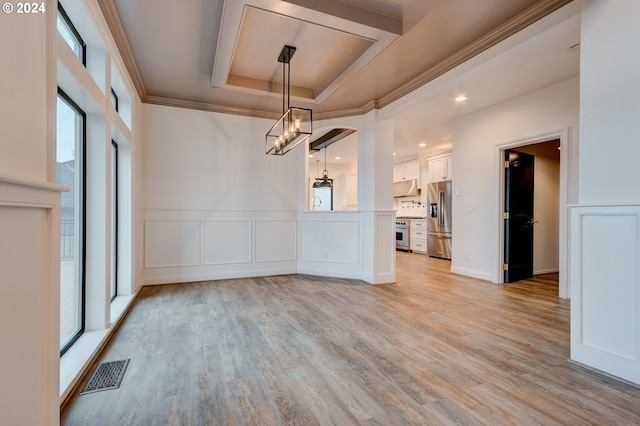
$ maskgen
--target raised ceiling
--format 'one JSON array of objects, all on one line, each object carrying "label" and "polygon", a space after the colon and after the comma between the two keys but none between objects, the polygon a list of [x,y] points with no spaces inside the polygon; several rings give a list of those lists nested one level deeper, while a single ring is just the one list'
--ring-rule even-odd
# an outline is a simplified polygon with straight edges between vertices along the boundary
[{"label": "raised ceiling", "polygon": [[[298,49],[291,62],[292,105],[313,109],[315,120],[362,114],[375,108],[393,111],[395,123],[394,143],[399,156],[451,149],[451,119],[579,74],[579,56],[567,54],[567,47],[579,42],[579,19],[566,20],[579,11],[578,0],[425,0],[193,0],[177,2],[165,0],[98,0],[143,102],[270,118],[280,117],[282,107],[282,65],[276,60],[285,43]],[[450,99],[456,92],[465,92],[471,99],[464,105],[455,105]],[[418,149],[418,143],[426,143],[427,147]],[[398,101],[410,106],[397,107]]]},{"label": "raised ceiling", "polygon": [[291,84],[296,88],[296,106],[313,108],[316,119],[360,113],[386,105],[562,6],[571,0],[228,0],[192,0],[179,2],[166,0],[99,0],[143,102],[159,103],[272,118],[281,114],[281,99],[277,96],[282,78],[277,57],[284,44],[295,46],[297,51],[292,62]]}]

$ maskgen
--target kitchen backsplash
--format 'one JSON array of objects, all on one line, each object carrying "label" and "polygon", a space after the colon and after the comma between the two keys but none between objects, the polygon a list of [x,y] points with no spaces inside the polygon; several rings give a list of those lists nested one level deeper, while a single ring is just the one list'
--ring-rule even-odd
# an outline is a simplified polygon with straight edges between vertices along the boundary
[{"label": "kitchen backsplash", "polygon": [[427,208],[425,204],[421,202],[421,197],[403,197],[401,198],[396,198],[394,201],[394,209],[396,212],[396,217],[427,217]]}]

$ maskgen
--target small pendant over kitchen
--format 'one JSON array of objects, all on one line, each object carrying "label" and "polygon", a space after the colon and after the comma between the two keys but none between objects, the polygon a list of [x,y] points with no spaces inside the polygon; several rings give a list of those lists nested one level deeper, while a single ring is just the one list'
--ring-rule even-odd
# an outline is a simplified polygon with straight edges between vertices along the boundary
[{"label": "small pendant over kitchen", "polygon": [[333,181],[329,180],[328,175],[326,163],[326,148],[324,148],[325,156],[325,167],[323,171],[323,177],[321,178],[316,178],[316,180],[311,187],[316,188],[332,188],[333,186],[332,182]]}]

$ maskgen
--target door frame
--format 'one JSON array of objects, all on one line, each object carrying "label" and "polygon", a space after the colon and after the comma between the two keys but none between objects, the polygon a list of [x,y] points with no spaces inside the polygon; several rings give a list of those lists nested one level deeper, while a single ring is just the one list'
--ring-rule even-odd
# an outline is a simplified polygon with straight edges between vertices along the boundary
[{"label": "door frame", "polygon": [[495,145],[496,177],[496,201],[494,216],[494,241],[497,242],[498,256],[493,275],[493,282],[501,284],[505,282],[502,268],[505,250],[504,238],[505,234],[503,220],[505,190],[504,161],[504,152],[509,149],[516,149],[523,146],[544,142],[555,139],[560,139],[560,171],[559,230],[559,298],[570,298],[569,284],[568,243],[568,205],[574,203],[577,197],[577,168],[573,161],[577,158],[576,147],[572,139],[572,129],[568,127],[522,139],[513,140]]}]

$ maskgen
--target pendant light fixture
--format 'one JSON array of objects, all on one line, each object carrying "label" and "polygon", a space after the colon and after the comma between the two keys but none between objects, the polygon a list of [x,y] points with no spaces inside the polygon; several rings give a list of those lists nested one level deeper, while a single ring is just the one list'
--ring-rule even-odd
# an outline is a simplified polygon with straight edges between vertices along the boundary
[{"label": "pendant light fixture", "polygon": [[308,140],[312,133],[312,109],[293,107],[290,106],[290,61],[297,48],[291,46],[285,45],[282,50],[277,61],[282,63],[283,89],[283,104],[282,109],[283,115],[266,134],[265,139],[265,153],[268,155],[283,155],[285,154],[302,142]]},{"label": "pendant light fixture", "polygon": [[328,174],[326,164],[326,148],[324,148],[325,154],[325,168],[323,172],[323,176],[322,179],[320,179],[316,178],[316,180],[311,187],[316,188],[331,188],[333,187],[332,183],[328,178]]}]

